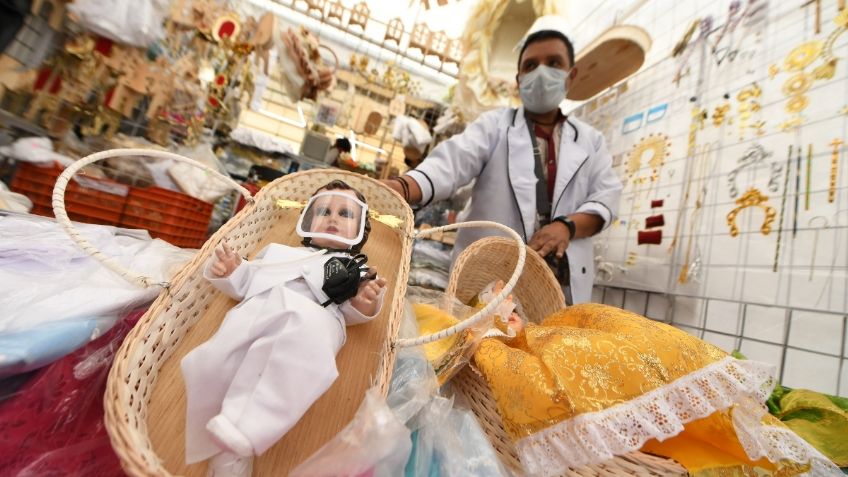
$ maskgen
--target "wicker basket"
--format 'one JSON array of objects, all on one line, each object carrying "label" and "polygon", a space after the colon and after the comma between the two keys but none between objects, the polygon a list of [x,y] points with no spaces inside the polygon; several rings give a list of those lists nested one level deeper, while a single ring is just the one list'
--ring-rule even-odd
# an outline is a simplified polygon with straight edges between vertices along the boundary
[{"label": "wicker basket", "polygon": [[[281,177],[262,189],[253,202],[216,232],[159,296],[129,335],[117,353],[109,375],[104,403],[106,426],[114,449],[128,474],[135,476],[205,475],[206,462],[187,466],[184,459],[186,405],[184,387],[179,365],[182,357],[213,334],[235,302],[213,288],[202,276],[202,267],[223,238],[239,253],[251,256],[271,242],[295,245],[300,242],[294,231],[299,210],[276,207],[277,198],[305,201],[321,186],[334,179],[342,179],[365,195],[371,210],[401,218],[402,223],[395,228],[375,220],[364,253],[389,283],[383,312],[373,323],[348,329],[347,343],[339,354],[337,363],[341,377],[285,437],[255,462],[253,476],[283,476],[339,432],[352,418],[368,388],[376,384],[386,395],[395,358],[395,340],[403,310],[403,301],[409,269],[413,228],[412,212],[399,195],[372,179],[345,171],[313,170]],[[53,204],[61,203],[62,192],[57,188]],[[134,278],[136,282],[151,285],[150,279]]]},{"label": "wicker basket", "polygon": [[[516,245],[513,241],[498,237],[490,237],[475,242],[465,249],[455,262],[446,293],[449,299],[455,297],[466,304],[488,284],[496,280],[507,280],[511,271],[515,268],[517,258]],[[498,414],[496,402],[485,380],[473,366],[468,365],[451,381],[454,390],[465,397],[504,465],[519,476],[523,474],[518,454],[512,441],[505,432],[503,424]],[[565,307],[564,297],[561,288],[547,265],[540,256],[528,248],[523,273],[513,289],[513,294],[521,304],[528,319],[537,323],[550,314]],[[630,475],[645,476],[686,475],[686,471],[674,461],[637,452],[623,456],[619,456],[603,463],[569,470],[565,475],[574,476],[619,476]]]}]

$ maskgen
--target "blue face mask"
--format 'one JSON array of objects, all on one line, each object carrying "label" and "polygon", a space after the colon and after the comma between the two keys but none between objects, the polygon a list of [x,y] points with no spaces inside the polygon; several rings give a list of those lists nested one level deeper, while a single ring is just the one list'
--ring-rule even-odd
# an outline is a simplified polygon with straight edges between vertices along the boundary
[{"label": "blue face mask", "polygon": [[549,67],[545,65],[539,65],[532,71],[521,77],[519,81],[519,91],[522,102],[527,111],[539,114],[546,113],[556,109],[566,96],[566,79],[569,73],[561,69]]}]

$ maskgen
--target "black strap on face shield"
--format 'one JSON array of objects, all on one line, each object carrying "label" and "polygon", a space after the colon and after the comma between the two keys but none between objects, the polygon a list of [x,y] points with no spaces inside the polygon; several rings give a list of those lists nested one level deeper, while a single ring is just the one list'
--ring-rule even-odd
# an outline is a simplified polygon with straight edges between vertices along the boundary
[{"label": "black strap on face shield", "polygon": [[321,289],[328,295],[328,300],[321,304],[324,308],[332,303],[340,304],[353,297],[358,293],[359,285],[362,280],[370,280],[376,278],[376,274],[368,275],[367,256],[361,253],[351,257],[333,257],[324,264],[324,283]]}]

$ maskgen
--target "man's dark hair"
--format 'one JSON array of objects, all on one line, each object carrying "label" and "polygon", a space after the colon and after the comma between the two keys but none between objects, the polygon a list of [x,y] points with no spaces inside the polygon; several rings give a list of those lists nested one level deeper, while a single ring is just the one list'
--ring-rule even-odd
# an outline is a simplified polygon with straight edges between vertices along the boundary
[{"label": "man's dark hair", "polygon": [[[337,179],[330,182],[316,190],[313,195],[326,191],[341,190],[348,190],[353,191],[358,199],[363,203],[367,203],[365,197],[362,193],[345,182]],[[357,244],[351,247],[350,251],[353,253],[359,253],[367,240],[371,230],[370,217],[366,213],[362,240]],[[305,217],[302,225],[305,230],[311,230],[312,220],[312,215]],[[301,243],[306,246],[311,246],[311,239],[305,237]]]},{"label": "man's dark hair", "polygon": [[528,46],[533,43],[551,39],[560,39],[566,46],[569,62],[572,68],[575,62],[573,45],[567,36],[555,30],[541,30],[529,35],[522,46],[518,59],[518,70],[520,73],[523,54]]}]

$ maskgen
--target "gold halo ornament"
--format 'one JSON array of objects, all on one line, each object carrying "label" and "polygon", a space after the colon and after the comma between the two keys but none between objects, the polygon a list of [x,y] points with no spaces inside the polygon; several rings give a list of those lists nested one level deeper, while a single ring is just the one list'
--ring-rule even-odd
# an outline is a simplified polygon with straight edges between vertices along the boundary
[{"label": "gold halo ornament", "polygon": [[656,181],[658,177],[658,173],[664,164],[666,159],[670,155],[670,151],[671,144],[667,135],[663,134],[652,134],[641,139],[638,143],[634,145],[628,156],[627,169],[628,176],[632,178],[642,167],[643,158],[647,152],[651,152],[650,158],[648,162],[652,169],[651,181]]}]

